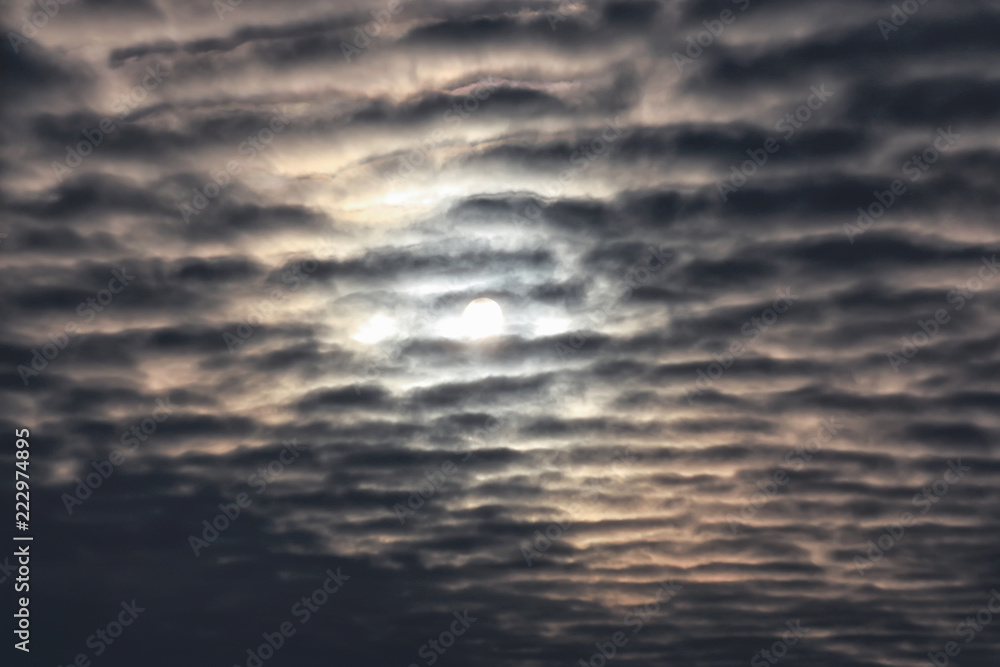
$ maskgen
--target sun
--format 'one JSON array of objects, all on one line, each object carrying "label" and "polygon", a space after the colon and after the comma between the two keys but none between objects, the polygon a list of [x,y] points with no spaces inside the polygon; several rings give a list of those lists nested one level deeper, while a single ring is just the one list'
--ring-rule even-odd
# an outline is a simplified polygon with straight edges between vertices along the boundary
[{"label": "sun", "polygon": [[463,326],[466,336],[476,339],[494,335],[502,331],[504,323],[504,317],[499,304],[488,298],[479,298],[472,301],[466,308],[462,317]]}]

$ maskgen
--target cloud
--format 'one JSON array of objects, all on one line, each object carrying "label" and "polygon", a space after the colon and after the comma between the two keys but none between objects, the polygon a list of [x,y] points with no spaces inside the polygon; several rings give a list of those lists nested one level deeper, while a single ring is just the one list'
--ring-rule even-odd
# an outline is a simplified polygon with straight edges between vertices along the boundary
[{"label": "cloud", "polygon": [[[247,664],[247,651],[291,617],[297,631],[274,656],[275,664],[429,664],[421,649],[465,609],[479,619],[439,660],[476,667],[578,664],[620,630],[628,636],[614,663],[725,666],[751,660],[797,619],[811,632],[782,659],[789,664],[883,666],[919,661],[956,639],[953,629],[997,587],[998,325],[996,88],[991,67],[999,18],[994,2],[927,3],[885,40],[877,24],[894,10],[875,2],[710,1],[408,2],[395,14],[386,2],[236,4],[221,19],[212,3],[88,1],[61,6],[17,52],[5,45],[0,158],[0,421],[7,433],[29,428],[37,567],[31,593],[35,659],[68,665],[81,652],[107,665]],[[506,317],[502,334],[475,342],[461,337],[465,304],[484,295],[497,301]],[[132,598],[149,610],[98,658],[86,640]],[[303,625],[290,612],[338,566],[352,578]],[[855,564],[908,511],[916,523],[861,576]],[[778,127],[822,84],[835,93],[789,136]],[[251,499],[197,558],[189,545],[242,495]],[[918,500],[959,458],[971,470],[921,513]],[[962,665],[992,664],[999,643],[986,631],[961,650]],[[910,164],[948,127],[961,138],[917,173]],[[1,10],[6,36],[41,6],[20,0]],[[685,587],[656,613],[636,614],[671,577]],[[92,149],[66,174],[53,167],[86,140]],[[704,31],[700,54],[680,70],[674,58]],[[169,398],[175,410],[147,434],[157,400]],[[724,199],[718,187],[745,166],[746,181]],[[124,290],[110,293],[114,270],[134,275]],[[133,451],[121,437],[135,427],[146,437]],[[142,86],[156,66],[169,73],[160,86]],[[99,143],[89,141],[104,118],[116,124]],[[717,35],[710,28],[726,9],[736,17]],[[773,308],[781,289],[795,295],[788,311]],[[280,133],[268,127],[278,110],[290,121]],[[760,163],[759,152],[772,137],[780,148]],[[64,498],[91,493],[70,515]],[[294,462],[280,461],[291,442],[303,452]],[[829,420],[841,425],[831,439],[819,437]],[[0,454],[7,471],[17,460],[12,447]],[[858,235],[859,209],[874,218]],[[885,204],[897,179],[907,188]]]}]

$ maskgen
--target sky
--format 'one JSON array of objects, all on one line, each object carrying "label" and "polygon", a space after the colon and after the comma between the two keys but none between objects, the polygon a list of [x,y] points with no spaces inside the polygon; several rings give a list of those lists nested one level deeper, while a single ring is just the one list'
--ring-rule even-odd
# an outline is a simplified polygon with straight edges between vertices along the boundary
[{"label": "sky", "polygon": [[[11,0],[0,8],[3,121],[0,125],[0,458],[6,498],[29,491],[33,514],[13,520],[0,560],[6,615],[3,664],[41,666],[286,666],[639,667],[996,665],[1000,642],[1000,264],[999,1],[769,0],[364,0],[264,2],[257,0]],[[503,322],[463,314],[475,299],[495,302]]]}]

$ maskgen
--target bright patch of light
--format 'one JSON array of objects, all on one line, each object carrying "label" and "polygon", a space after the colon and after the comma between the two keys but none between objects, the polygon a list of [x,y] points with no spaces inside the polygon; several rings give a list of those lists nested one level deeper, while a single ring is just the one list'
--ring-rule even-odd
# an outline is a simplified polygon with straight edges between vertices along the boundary
[{"label": "bright patch of light", "polygon": [[363,325],[353,337],[353,339],[366,344],[373,344],[383,340],[395,334],[397,329],[394,321],[388,317],[379,314],[372,317],[367,323]]},{"label": "bright patch of light", "polygon": [[504,318],[500,306],[493,300],[486,298],[480,298],[471,302],[464,311],[462,318],[464,334],[470,338],[476,339],[498,334],[503,330]]},{"label": "bright patch of light", "polygon": [[552,336],[568,332],[570,329],[570,322],[567,318],[555,317],[540,317],[534,323],[534,335],[541,337]]}]

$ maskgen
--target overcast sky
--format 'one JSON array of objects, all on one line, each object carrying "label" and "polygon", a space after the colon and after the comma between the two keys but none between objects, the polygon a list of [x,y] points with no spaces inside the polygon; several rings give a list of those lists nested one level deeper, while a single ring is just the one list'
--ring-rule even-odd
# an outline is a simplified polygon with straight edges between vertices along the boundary
[{"label": "overcast sky", "polygon": [[[995,664],[1000,646],[1000,556],[1000,223],[1000,66],[1000,2],[863,0],[411,1],[54,0],[2,4],[3,121],[0,125],[0,405],[3,476],[14,476],[15,429],[29,429],[32,505],[31,655],[4,646],[4,665],[70,665],[81,654],[95,666],[334,665],[505,667],[803,665],[813,667]],[[470,339],[463,311],[477,297],[495,300],[505,319],[492,336]],[[19,597],[7,569],[0,573],[5,600]]]}]

